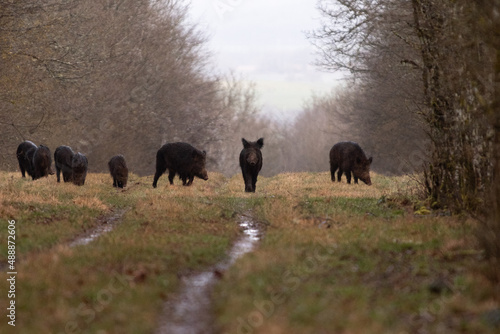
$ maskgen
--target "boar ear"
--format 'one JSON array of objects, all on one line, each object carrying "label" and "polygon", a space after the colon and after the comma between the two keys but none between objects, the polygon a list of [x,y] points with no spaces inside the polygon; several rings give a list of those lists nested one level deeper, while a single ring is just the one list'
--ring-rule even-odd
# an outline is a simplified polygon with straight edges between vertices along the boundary
[{"label": "boar ear", "polygon": [[369,164],[371,164],[373,160],[371,156],[368,160]]},{"label": "boar ear", "polygon": [[198,150],[193,150],[192,152],[192,156],[194,160],[197,160],[204,157],[204,156],[203,152],[202,152]]},{"label": "boar ear", "polygon": [[206,157],[206,152],[204,149],[202,152],[203,157]]},{"label": "boar ear", "polygon": [[247,148],[249,145],[248,141],[243,138],[242,137],[242,141],[244,148]]},{"label": "boar ear", "polygon": [[257,140],[257,145],[258,143],[259,148],[262,148],[264,144],[264,138],[261,138]]}]

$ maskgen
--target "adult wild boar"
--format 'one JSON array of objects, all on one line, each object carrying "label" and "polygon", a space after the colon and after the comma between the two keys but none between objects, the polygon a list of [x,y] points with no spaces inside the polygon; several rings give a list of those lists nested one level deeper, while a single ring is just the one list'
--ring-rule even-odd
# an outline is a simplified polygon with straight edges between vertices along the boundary
[{"label": "adult wild boar", "polygon": [[73,178],[72,160],[74,155],[73,150],[68,146],[60,146],[55,149],[54,155],[54,159],[56,170],[57,182],[60,182],[60,175],[62,171],[63,177],[63,182],[71,182]]},{"label": "adult wild boar", "polygon": [[73,184],[80,186],[84,185],[87,173],[88,165],[88,161],[85,155],[84,155],[79,152],[73,155],[71,164],[72,170],[72,180]]},{"label": "adult wild boar", "polygon": [[16,154],[18,161],[20,170],[24,179],[26,172],[29,176],[33,176],[34,171],[33,170],[33,156],[35,151],[37,147],[33,142],[29,141],[25,141],[18,145],[17,149]]},{"label": "adult wild boar", "polygon": [[335,180],[335,171],[339,168],[337,179],[340,183],[342,174],[345,173],[348,185],[351,183],[351,171],[354,177],[354,181],[357,185],[359,179],[368,185],[371,185],[370,170],[370,166],[372,162],[372,157],[367,159],[365,154],[359,145],[353,142],[340,142],[335,144],[330,151],[330,163],[331,179],[333,183]]},{"label": "adult wild boar", "polygon": [[109,170],[111,175],[113,179],[113,187],[123,188],[127,185],[128,175],[128,169],[123,155],[117,155],[112,157],[108,163]]},{"label": "adult wild boar", "polygon": [[33,169],[33,173],[32,178],[34,180],[44,177],[48,176],[49,174],[53,174],[51,167],[52,162],[51,157],[50,149],[46,146],[40,145],[34,152],[32,160]]},{"label": "adult wild boar", "polygon": [[242,137],[243,148],[244,147],[240,153],[239,160],[245,185],[245,192],[255,192],[256,188],[257,177],[262,167],[263,160],[261,150],[264,144],[264,140],[262,137],[255,142],[249,142]]},{"label": "adult wild boar", "polygon": [[177,142],[175,143],[168,143],[164,145],[158,150],[156,160],[156,172],[154,178],[153,187],[156,188],[158,179],[168,168],[169,172],[168,178],[171,185],[172,185],[175,174],[178,174],[183,183],[184,186],[190,186],[192,183],[195,176],[208,181],[208,175],[205,167],[206,161],[206,152],[197,149],[187,143],[181,142]]},{"label": "adult wild boar", "polygon": [[[29,160],[30,172],[28,172],[28,176],[29,174],[32,178],[35,172],[35,171],[33,163],[33,158],[36,151],[38,147],[34,148],[32,148],[27,151],[26,154],[26,159]],[[50,174],[52,174],[52,172],[50,169]]]}]

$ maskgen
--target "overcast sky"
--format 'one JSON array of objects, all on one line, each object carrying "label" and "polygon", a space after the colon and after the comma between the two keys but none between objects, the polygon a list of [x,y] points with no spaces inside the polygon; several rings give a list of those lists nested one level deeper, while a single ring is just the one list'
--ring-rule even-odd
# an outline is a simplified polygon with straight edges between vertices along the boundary
[{"label": "overcast sky", "polygon": [[314,65],[314,48],[307,39],[305,33],[319,27],[318,14],[315,0],[190,0],[191,4],[190,14],[195,22],[199,22],[201,28],[208,28],[209,48],[214,54],[218,69],[224,72],[231,70],[256,83],[260,103],[266,112],[272,112],[280,117],[294,116],[301,108],[305,100],[309,99],[313,93],[329,92],[339,82],[334,74],[321,72]]}]

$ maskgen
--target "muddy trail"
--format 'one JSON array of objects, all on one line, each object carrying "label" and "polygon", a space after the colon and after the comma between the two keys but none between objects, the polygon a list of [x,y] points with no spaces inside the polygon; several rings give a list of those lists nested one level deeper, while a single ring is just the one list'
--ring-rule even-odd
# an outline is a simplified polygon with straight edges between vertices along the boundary
[{"label": "muddy trail", "polygon": [[129,209],[118,209],[110,214],[98,218],[98,226],[86,232],[69,243],[69,247],[72,247],[89,244],[103,234],[110,232],[120,221],[122,217]]},{"label": "muddy trail", "polygon": [[235,242],[228,254],[228,258],[205,271],[197,274],[188,276],[183,278],[182,286],[178,295],[164,305],[163,315],[160,321],[159,327],[155,334],[209,334],[214,333],[214,319],[211,296],[214,287],[217,281],[230,266],[240,257],[250,252],[255,248],[263,233],[263,229],[262,224],[256,222],[251,215],[241,215],[239,221],[239,225],[243,232],[239,239]]},{"label": "muddy trail", "polygon": [[[118,209],[114,211],[107,215],[102,216],[97,218],[98,226],[90,230],[85,232],[78,236],[73,240],[69,242],[64,244],[71,248],[76,246],[85,245],[89,244],[103,234],[110,232],[121,220],[122,216],[128,211],[128,207],[127,209]],[[8,264],[7,262],[3,263],[0,263],[0,271],[6,271]],[[15,260],[18,264],[23,261],[22,257]],[[56,249],[61,245],[59,244],[52,247],[52,249]]]}]

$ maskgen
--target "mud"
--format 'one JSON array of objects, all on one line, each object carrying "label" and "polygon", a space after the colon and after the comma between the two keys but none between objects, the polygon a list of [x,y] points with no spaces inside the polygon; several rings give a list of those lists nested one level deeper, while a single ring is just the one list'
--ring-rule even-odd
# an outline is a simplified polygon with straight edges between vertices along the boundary
[{"label": "mud", "polygon": [[220,276],[239,258],[254,249],[262,234],[262,230],[256,222],[248,215],[240,216],[239,224],[244,234],[235,242],[228,255],[228,259],[217,264],[208,270],[192,276],[184,277],[180,293],[173,299],[165,304],[163,312],[164,316],[160,324],[157,334],[210,334],[214,333],[214,320],[212,308],[211,294],[216,283]]},{"label": "mud", "polygon": [[86,245],[93,241],[103,234],[110,232],[119,221],[127,210],[125,209],[120,209],[109,215],[103,217],[99,219],[99,225],[95,228],[86,233],[81,236],[70,242],[69,247],[73,247],[82,245]]}]

